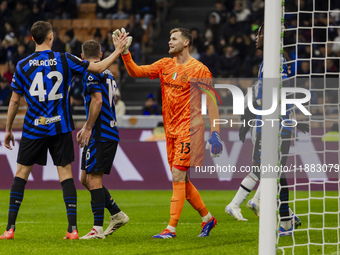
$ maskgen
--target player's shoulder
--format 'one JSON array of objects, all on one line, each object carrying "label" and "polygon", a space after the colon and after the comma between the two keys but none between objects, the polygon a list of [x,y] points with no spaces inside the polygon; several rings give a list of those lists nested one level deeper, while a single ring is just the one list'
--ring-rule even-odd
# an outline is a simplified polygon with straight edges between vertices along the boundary
[{"label": "player's shoulder", "polygon": [[175,62],[174,58],[168,57],[164,57],[157,61],[158,63],[162,63],[164,65],[171,65],[175,63]]},{"label": "player's shoulder", "polygon": [[17,66],[21,67],[22,66],[26,64],[27,63],[29,63],[29,61],[34,59],[39,56],[39,54],[35,52],[17,62]]},{"label": "player's shoulder", "polygon": [[84,79],[87,84],[89,82],[100,81],[100,75],[102,74],[95,74],[88,72],[86,72],[85,75],[85,79]]},{"label": "player's shoulder", "polygon": [[192,67],[193,72],[201,73],[202,75],[206,76],[206,75],[211,73],[208,67],[205,65],[200,61],[192,57],[191,56],[190,65],[191,69]]}]

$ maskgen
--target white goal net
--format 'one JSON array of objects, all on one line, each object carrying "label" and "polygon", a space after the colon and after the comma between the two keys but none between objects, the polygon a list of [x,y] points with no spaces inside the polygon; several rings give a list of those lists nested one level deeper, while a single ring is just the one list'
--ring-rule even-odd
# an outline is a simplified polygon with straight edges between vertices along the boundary
[{"label": "white goal net", "polygon": [[[282,52],[290,69],[290,76],[283,86],[287,86],[308,89],[311,94],[311,99],[304,105],[312,115],[307,116],[297,109],[293,109],[296,121],[300,124],[308,124],[307,133],[303,132],[297,128],[293,128],[293,135],[287,139],[291,141],[291,145],[288,155],[281,152],[280,157],[288,156],[286,166],[288,170],[286,174],[289,191],[289,207],[301,221],[301,225],[296,223],[297,219],[291,216],[293,223],[292,236],[283,236],[277,235],[277,254],[339,254],[340,202],[339,191],[340,187],[339,178],[339,159],[340,155],[339,138],[339,113],[340,109],[339,100],[340,93],[339,72],[340,46],[340,1],[326,0],[321,1],[297,0],[295,1],[286,1],[283,5],[283,14],[282,23],[286,24],[282,29]],[[280,191],[283,187],[279,183],[278,201],[278,214],[277,228],[279,228],[283,219],[280,215],[279,210],[283,210],[280,201]],[[291,97],[300,98],[300,94],[295,94]]]}]

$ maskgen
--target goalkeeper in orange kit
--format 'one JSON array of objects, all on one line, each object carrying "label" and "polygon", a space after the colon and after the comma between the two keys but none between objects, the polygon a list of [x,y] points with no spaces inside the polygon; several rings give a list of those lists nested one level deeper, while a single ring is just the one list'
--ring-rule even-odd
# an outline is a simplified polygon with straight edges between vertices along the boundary
[{"label": "goalkeeper in orange kit", "polygon": [[[215,225],[217,221],[210,213],[205,206],[198,191],[193,184],[189,181],[187,171],[189,167],[198,166],[202,165],[203,161],[204,143],[204,128],[203,119],[201,113],[201,94],[212,89],[212,75],[208,68],[189,54],[189,47],[192,43],[192,37],[190,31],[184,28],[175,28],[170,31],[169,50],[169,54],[174,55],[174,58],[163,58],[150,65],[137,66],[128,50],[132,38],[128,41],[122,54],[122,58],[128,72],[131,77],[148,77],[151,79],[159,78],[161,82],[163,110],[163,117],[169,165],[172,171],[173,195],[171,200],[170,213],[171,217],[168,226],[159,234],[153,236],[153,238],[172,238],[176,237],[176,228],[186,198],[193,208],[198,211],[202,219],[202,230],[198,237],[203,237],[208,236],[211,230]],[[222,146],[219,134],[219,127],[212,124],[214,119],[219,119],[218,108],[210,94],[207,98],[207,105],[211,126],[211,137],[208,141],[210,144],[212,157],[220,156],[222,152]],[[125,33],[124,28],[122,31],[116,30],[113,34],[114,43],[116,47],[120,44],[115,38],[121,33]]]}]

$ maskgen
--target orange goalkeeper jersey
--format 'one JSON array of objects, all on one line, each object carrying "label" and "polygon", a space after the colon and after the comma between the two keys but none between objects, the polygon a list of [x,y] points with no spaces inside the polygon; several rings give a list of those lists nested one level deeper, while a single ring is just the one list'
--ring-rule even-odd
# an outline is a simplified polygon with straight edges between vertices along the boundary
[{"label": "orange goalkeeper jersey", "polygon": [[182,65],[177,64],[177,58],[163,58],[156,62],[150,65],[137,66],[132,59],[131,54],[121,55],[130,76],[133,77],[148,77],[151,79],[160,78],[162,90],[163,117],[165,132],[166,136],[174,138],[183,136],[187,136],[203,126],[203,119],[201,113],[201,90],[196,86],[194,86],[190,92],[190,80],[194,81],[197,78],[209,78],[202,80],[209,82],[208,86],[212,86],[211,80],[212,75],[207,67],[197,60],[191,57],[188,62]]}]

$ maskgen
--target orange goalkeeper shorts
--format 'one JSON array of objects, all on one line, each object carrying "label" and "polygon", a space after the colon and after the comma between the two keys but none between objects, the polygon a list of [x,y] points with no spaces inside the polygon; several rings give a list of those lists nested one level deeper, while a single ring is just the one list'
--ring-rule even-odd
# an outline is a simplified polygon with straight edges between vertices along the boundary
[{"label": "orange goalkeeper shorts", "polygon": [[201,166],[203,162],[204,154],[204,127],[198,129],[195,133],[185,137],[172,138],[166,137],[166,142],[168,158],[168,162],[170,166],[170,170],[175,165],[188,167]]}]

